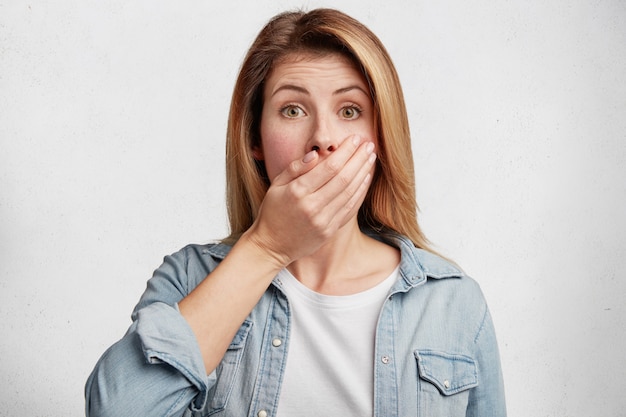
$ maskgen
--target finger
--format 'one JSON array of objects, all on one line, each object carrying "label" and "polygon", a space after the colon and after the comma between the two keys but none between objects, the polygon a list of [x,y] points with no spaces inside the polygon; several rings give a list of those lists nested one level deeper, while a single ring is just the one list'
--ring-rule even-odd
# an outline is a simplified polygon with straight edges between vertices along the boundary
[{"label": "finger", "polygon": [[[372,142],[366,142],[360,146],[356,153],[349,159],[338,173],[327,181],[325,184],[316,191],[316,198],[326,202],[328,204],[339,197],[339,204],[344,204],[348,201],[348,197],[356,192],[356,188],[365,178],[369,171],[373,171],[372,166],[377,156],[373,153],[374,145]],[[320,163],[318,169],[322,168]]]},{"label": "finger", "polygon": [[[376,159],[376,153],[369,153],[368,158],[365,163],[361,164],[358,170],[352,177],[351,182],[337,191],[337,189],[330,191],[335,193],[335,196],[326,204],[325,209],[331,223],[337,223],[337,227],[341,227],[349,219],[357,213],[364,200],[372,180],[374,170],[373,166]],[[337,185],[330,183],[324,188]]]},{"label": "finger", "polygon": [[284,185],[308,172],[316,166],[319,159],[318,151],[312,150],[306,154],[302,159],[293,161],[285,170],[275,177],[272,183],[277,186]]},{"label": "finger", "polygon": [[304,189],[309,193],[313,193],[337,175],[342,170],[346,164],[355,154],[362,144],[363,140],[359,135],[352,135],[347,138],[327,157],[321,161],[306,175],[302,175],[298,180],[298,187]]}]

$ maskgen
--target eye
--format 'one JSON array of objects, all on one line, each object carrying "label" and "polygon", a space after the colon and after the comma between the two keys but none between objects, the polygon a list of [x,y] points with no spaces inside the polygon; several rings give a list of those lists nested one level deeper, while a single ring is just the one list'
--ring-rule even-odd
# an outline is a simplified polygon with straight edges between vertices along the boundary
[{"label": "eye", "polygon": [[305,113],[304,113],[303,109],[296,105],[288,105],[284,107],[283,106],[280,111],[282,115],[288,118],[295,118],[304,116]]},{"label": "eye", "polygon": [[348,105],[350,106],[343,107],[340,111],[340,116],[345,119],[349,120],[353,120],[357,119],[360,115],[362,111],[358,106],[354,105]]}]

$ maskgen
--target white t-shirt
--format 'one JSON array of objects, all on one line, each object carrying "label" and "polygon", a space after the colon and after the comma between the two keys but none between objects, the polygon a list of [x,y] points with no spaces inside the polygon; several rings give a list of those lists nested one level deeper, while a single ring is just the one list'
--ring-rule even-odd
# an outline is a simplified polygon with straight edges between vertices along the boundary
[{"label": "white t-shirt", "polygon": [[390,289],[398,278],[399,266],[391,275],[375,287],[356,294],[344,296],[332,296],[316,293],[302,284],[286,269],[281,271],[277,278],[281,281],[290,304],[292,323],[287,362],[277,412],[277,417],[296,417],[323,416],[328,417],[373,416],[374,355],[375,333],[380,311]]}]

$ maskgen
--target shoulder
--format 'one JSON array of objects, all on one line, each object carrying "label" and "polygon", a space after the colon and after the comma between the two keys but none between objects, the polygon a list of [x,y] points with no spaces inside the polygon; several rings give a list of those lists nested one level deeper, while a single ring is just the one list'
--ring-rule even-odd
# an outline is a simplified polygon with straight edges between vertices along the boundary
[{"label": "shoulder", "polygon": [[407,278],[410,283],[418,283],[426,279],[462,278],[467,276],[462,269],[452,262],[436,254],[420,248],[415,247],[412,241],[403,235],[397,234],[386,234],[379,236],[379,238],[396,247],[400,250],[401,255],[400,266],[401,271]]},{"label": "shoulder", "polygon": [[399,248],[401,252],[400,273],[401,278],[396,284],[395,289],[400,292],[408,292],[417,297],[428,297],[431,303],[438,300],[446,304],[454,304],[465,309],[469,308],[473,310],[481,311],[486,304],[480,287],[476,280],[469,276],[456,264],[434,253],[415,247],[409,239],[401,235],[385,236],[389,243]]},{"label": "shoulder", "polygon": [[[411,264],[403,268],[408,271],[413,271],[414,280],[410,281],[405,278],[405,282],[400,282],[396,285],[403,286],[403,302],[400,309],[403,316],[413,320],[417,319],[442,326],[459,340],[465,340],[473,343],[483,328],[488,311],[487,302],[478,282],[467,274],[455,264],[433,253],[417,248],[412,248]],[[446,335],[439,335],[445,339]]]},{"label": "shoulder", "polygon": [[477,281],[460,268],[457,264],[438,255],[416,247],[415,251],[420,267],[423,272],[426,279],[430,282],[449,282],[451,285],[460,286],[468,290],[480,292],[480,287]]},{"label": "shoulder", "polygon": [[423,273],[424,284],[425,288],[432,289],[433,295],[438,293],[442,296],[458,305],[472,305],[481,312],[486,303],[479,283],[473,278],[467,274],[457,265],[437,255],[421,249],[415,249],[417,259],[419,263],[419,267]]},{"label": "shoulder", "polygon": [[164,257],[163,263],[155,272],[154,276],[167,275],[185,285],[187,293],[192,290],[211,273],[230,251],[231,246],[225,245],[221,243],[213,243],[201,244],[193,243],[185,246],[173,253]]},{"label": "shoulder", "polygon": [[183,258],[188,262],[206,262],[207,259],[211,259],[217,263],[221,262],[230,251],[232,246],[217,242],[207,243],[203,244],[193,243],[188,244],[172,255],[176,257]]}]

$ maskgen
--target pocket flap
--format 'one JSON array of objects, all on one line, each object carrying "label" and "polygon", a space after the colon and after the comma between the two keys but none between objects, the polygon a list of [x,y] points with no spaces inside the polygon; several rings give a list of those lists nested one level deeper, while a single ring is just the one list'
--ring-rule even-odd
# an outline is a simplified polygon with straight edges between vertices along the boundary
[{"label": "pocket flap", "polygon": [[414,353],[418,363],[418,369],[420,377],[436,386],[443,395],[451,395],[474,387],[478,385],[477,368],[475,361],[469,356],[458,354],[451,354],[443,352],[430,350],[416,350]]}]

